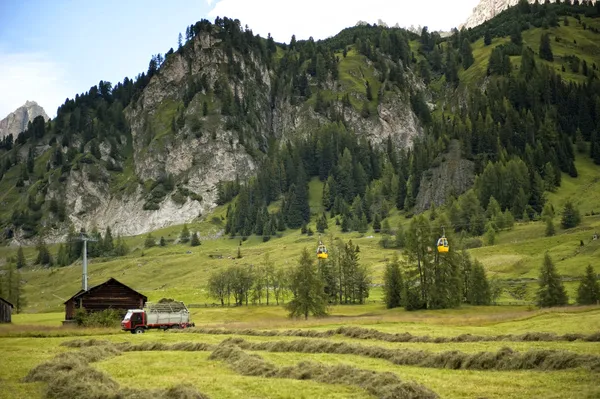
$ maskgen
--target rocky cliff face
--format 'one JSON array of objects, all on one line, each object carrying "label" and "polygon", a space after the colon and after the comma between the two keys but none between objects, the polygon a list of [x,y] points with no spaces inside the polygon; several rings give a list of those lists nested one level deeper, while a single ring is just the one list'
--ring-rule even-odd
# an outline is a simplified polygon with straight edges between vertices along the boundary
[{"label": "rocky cliff face", "polygon": [[449,145],[447,153],[440,155],[434,161],[433,165],[437,165],[425,172],[421,180],[419,191],[416,199],[415,212],[421,212],[430,208],[432,203],[438,206],[443,205],[450,194],[457,197],[469,189],[474,183],[474,162],[462,158],[460,145],[458,141],[452,140]]},{"label": "rocky cliff face", "polygon": [[[481,0],[479,4],[474,8],[472,13],[463,25],[461,25],[459,29],[463,27],[467,29],[475,27],[487,21],[508,8],[518,4],[520,0]],[[527,0],[532,4],[538,1],[538,3],[543,4],[545,0]],[[550,0],[550,2],[554,2],[557,0]],[[595,0],[590,1],[595,4]]]},{"label": "rocky cliff face", "polygon": [[[216,200],[216,186],[219,181],[234,180],[237,176],[244,179],[254,174],[257,167],[256,150],[267,143],[271,137],[286,139],[309,133],[329,120],[306,103],[294,104],[284,96],[271,99],[272,87],[275,83],[275,73],[255,55],[249,57],[234,53],[234,58],[246,79],[228,82],[242,101],[247,96],[253,96],[253,124],[245,127],[243,135],[228,125],[228,119],[221,114],[211,92],[201,89],[185,106],[183,101],[189,82],[203,76],[209,87],[214,87],[228,64],[227,54],[219,47],[215,37],[202,32],[184,52],[170,55],[136,101],[124,111],[131,129],[132,149],[131,170],[122,172],[131,174],[124,190],[115,191],[111,186],[109,172],[101,171],[92,182],[89,175],[94,167],[86,164],[69,175],[64,196],[70,219],[75,229],[96,227],[100,230],[110,226],[116,234],[131,235],[143,233],[171,225],[188,222],[214,209]],[[375,145],[384,143],[390,135],[397,146],[411,146],[413,138],[422,133],[422,128],[410,105],[409,94],[399,92],[392,96],[387,96],[378,107],[376,116],[365,120],[356,109],[345,109],[345,119],[350,127],[358,135],[364,135]],[[158,209],[144,209],[148,191],[143,189],[148,183],[168,175],[173,176],[177,188],[160,201]],[[102,161],[119,162],[111,158],[109,146],[101,146]],[[407,76],[413,87],[423,88],[410,71]],[[334,93],[340,88],[335,81],[327,81],[326,87]],[[205,101],[210,109],[207,116],[203,111]],[[180,191],[190,194],[181,201]],[[175,126],[175,119],[184,122]]]},{"label": "rocky cliff face", "polygon": [[23,131],[26,130],[28,123],[32,121],[38,116],[43,116],[45,120],[49,119],[43,108],[34,101],[27,101],[26,103],[0,121],[0,139],[10,134],[15,138]]}]

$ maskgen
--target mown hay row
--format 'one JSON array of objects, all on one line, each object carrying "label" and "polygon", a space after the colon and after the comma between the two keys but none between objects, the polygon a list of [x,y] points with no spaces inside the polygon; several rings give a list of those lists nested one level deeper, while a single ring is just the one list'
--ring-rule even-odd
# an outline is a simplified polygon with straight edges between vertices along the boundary
[{"label": "mown hay row", "polygon": [[518,335],[512,334],[489,336],[483,336],[468,334],[463,334],[453,337],[416,336],[409,333],[387,333],[376,330],[359,327],[338,327],[340,328],[323,331],[307,330],[265,330],[243,329],[205,328],[196,328],[172,331],[176,333],[195,333],[217,335],[235,335],[271,337],[278,336],[289,336],[309,338],[328,338],[335,335],[342,335],[350,338],[391,342],[412,342],[435,343],[478,342],[510,341],[515,342],[540,342],[571,341],[580,340],[590,342],[600,342],[600,331],[589,335],[571,333],[562,335],[543,332],[531,332]]},{"label": "mown hay row", "polygon": [[67,352],[59,354],[53,359],[37,366],[33,369],[23,378],[23,382],[46,382],[46,387],[44,393],[44,398],[53,399],[65,398],[80,399],[132,399],[147,398],[170,399],[209,399],[206,395],[200,393],[191,385],[183,385],[167,389],[155,390],[140,390],[127,388],[123,389],[108,375],[93,368],[88,364],[116,356],[122,352],[115,346],[107,342],[100,346],[98,342],[80,341],[79,343],[84,349],[77,352]]},{"label": "mown hay row", "polygon": [[302,362],[297,365],[279,368],[256,354],[249,354],[243,351],[231,341],[225,340],[214,350],[209,359],[226,361],[236,372],[248,376],[257,376],[269,378],[283,378],[303,380],[313,380],[321,383],[350,385],[357,386],[381,399],[423,399],[438,398],[437,394],[424,386],[414,382],[403,382],[396,374],[389,372],[383,373],[355,368],[347,365],[329,366],[313,362]]},{"label": "mown hay row", "polygon": [[279,352],[318,353],[341,354],[355,355],[386,360],[398,365],[403,365],[436,368],[484,370],[560,370],[580,367],[584,367],[594,371],[600,371],[600,356],[579,354],[561,350],[532,350],[525,352],[516,352],[509,348],[503,348],[496,352],[465,353],[460,351],[446,351],[437,353],[417,350],[403,349],[391,349],[373,346],[367,346],[322,340],[311,340],[307,339],[288,341],[249,342],[239,338],[229,338],[224,341],[232,345],[236,345],[245,350]]},{"label": "mown hay row", "polygon": [[89,339],[91,340],[78,340],[66,341],[60,344],[63,346],[74,348],[99,347],[111,347],[123,352],[142,351],[212,351],[215,347],[215,345],[204,343],[184,342],[180,342],[172,344],[167,344],[159,342],[146,342],[134,344],[130,342],[114,343],[104,340]]}]

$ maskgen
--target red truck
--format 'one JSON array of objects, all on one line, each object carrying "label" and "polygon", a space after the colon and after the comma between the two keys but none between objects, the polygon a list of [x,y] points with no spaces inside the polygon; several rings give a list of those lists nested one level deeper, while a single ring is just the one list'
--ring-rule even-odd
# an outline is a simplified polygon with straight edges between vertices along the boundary
[{"label": "red truck", "polygon": [[194,323],[190,321],[190,317],[188,309],[181,302],[174,305],[171,303],[159,303],[149,306],[144,309],[129,309],[121,324],[122,330],[137,334],[143,333],[149,329],[174,329],[194,327]]}]

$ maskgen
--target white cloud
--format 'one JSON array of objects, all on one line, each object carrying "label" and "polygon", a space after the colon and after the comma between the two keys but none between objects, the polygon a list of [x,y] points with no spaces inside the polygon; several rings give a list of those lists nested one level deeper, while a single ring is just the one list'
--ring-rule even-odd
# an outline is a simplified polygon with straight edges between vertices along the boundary
[{"label": "white cloud", "polygon": [[53,61],[46,55],[42,53],[7,53],[0,51],[0,120],[22,105],[28,100],[37,102],[46,112],[51,117],[55,117],[57,108],[62,104],[67,97],[73,97],[76,92],[68,76],[66,69],[61,65]]},{"label": "white cloud", "polygon": [[305,0],[301,2],[288,0],[221,0],[215,2],[214,8],[209,12],[209,18],[213,19],[217,16],[239,19],[243,25],[248,25],[254,32],[266,37],[267,33],[271,33],[275,40],[281,42],[288,42],[294,33],[297,39],[307,39],[310,35],[316,40],[335,35],[341,30],[354,25],[360,20],[375,24],[380,19],[392,27],[397,23],[402,27],[417,26],[428,26],[431,30],[441,30],[448,31],[466,21],[472,10],[480,0],[371,0],[367,1],[345,0]]}]

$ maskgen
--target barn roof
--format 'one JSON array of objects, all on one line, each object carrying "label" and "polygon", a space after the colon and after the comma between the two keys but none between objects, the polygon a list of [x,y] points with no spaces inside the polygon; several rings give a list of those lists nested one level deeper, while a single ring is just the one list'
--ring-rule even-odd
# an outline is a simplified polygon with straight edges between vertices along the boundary
[{"label": "barn roof", "polygon": [[8,301],[0,297],[0,301],[5,303],[9,305],[12,308],[14,308],[14,305]]},{"label": "barn roof", "polygon": [[111,282],[114,282],[124,287],[143,298],[145,302],[146,300],[147,302],[147,297],[140,293],[134,290],[130,287],[126,285],[111,277],[110,279],[103,283],[97,285],[90,288],[86,291],[81,290],[79,291],[74,295],[66,301],[63,303],[65,304],[72,300],[78,299],[79,297],[89,293],[96,290],[105,285]]}]

